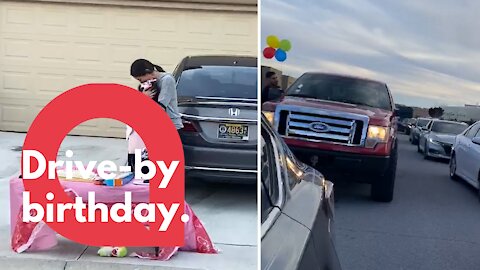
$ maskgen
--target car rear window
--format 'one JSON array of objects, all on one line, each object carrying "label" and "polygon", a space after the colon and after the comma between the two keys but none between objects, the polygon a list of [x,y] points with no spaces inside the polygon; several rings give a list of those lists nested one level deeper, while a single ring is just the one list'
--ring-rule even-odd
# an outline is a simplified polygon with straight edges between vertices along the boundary
[{"label": "car rear window", "polygon": [[196,67],[190,67],[182,71],[178,80],[177,89],[179,96],[190,97],[211,97],[234,98],[257,99],[257,67],[231,66],[198,66]]},{"label": "car rear window", "polygon": [[366,106],[384,109],[385,110],[392,110],[392,106],[388,89],[385,84],[367,80],[324,74],[305,74],[298,79],[287,91],[287,96],[295,96],[318,99]]},{"label": "car rear window", "polygon": [[469,126],[458,123],[440,122],[434,122],[431,129],[433,132],[449,134],[459,134],[463,132],[463,131]]},{"label": "car rear window", "polygon": [[417,122],[417,126],[424,127],[432,120],[426,119],[419,119]]}]

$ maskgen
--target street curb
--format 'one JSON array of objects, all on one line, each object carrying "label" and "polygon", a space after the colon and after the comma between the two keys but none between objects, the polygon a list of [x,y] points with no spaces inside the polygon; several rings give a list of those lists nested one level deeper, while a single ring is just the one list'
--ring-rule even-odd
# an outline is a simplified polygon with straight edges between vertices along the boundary
[{"label": "street curb", "polygon": [[0,257],[0,268],[3,270],[26,270],[30,269],[41,270],[64,270],[65,268],[66,262],[57,260],[41,259],[24,258],[4,257]]},{"label": "street curb", "polygon": [[0,269],[5,270],[28,270],[32,269],[37,270],[202,270],[204,269],[196,268],[173,267],[167,266],[139,265],[116,263],[109,263],[85,261],[68,261],[45,259],[22,258],[14,257],[0,257]]}]

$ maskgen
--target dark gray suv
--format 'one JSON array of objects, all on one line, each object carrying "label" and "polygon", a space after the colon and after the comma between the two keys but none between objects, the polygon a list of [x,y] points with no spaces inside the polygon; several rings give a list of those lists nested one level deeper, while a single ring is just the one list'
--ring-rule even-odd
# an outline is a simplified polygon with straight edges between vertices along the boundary
[{"label": "dark gray suv", "polygon": [[184,147],[187,176],[203,178],[207,180],[248,183],[256,183],[257,169],[257,58],[253,57],[221,56],[189,56],[182,60],[173,73],[176,78],[180,112],[183,120],[184,128],[179,131]]}]

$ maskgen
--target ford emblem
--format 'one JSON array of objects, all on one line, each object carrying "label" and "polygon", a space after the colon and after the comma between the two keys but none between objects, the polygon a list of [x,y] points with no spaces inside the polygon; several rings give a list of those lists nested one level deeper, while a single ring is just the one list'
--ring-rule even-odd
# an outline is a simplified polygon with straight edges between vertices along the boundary
[{"label": "ford emblem", "polygon": [[327,124],[320,122],[314,122],[310,124],[310,129],[313,131],[320,133],[328,132],[330,129],[330,128]]}]

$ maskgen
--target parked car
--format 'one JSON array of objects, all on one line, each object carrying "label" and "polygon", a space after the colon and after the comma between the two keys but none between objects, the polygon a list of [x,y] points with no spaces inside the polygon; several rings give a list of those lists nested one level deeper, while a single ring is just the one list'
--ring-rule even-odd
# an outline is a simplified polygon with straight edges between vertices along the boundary
[{"label": "parked car", "polygon": [[479,199],[480,197],[480,121],[475,123],[455,138],[455,139],[450,162],[450,177],[455,180],[460,179],[464,180],[479,190]]},{"label": "parked car", "polygon": [[406,135],[410,135],[412,128],[416,120],[417,119],[409,118],[408,118],[405,123],[406,125],[405,129],[405,133]]},{"label": "parked car", "polygon": [[450,159],[451,154],[451,150],[456,136],[464,131],[468,126],[464,123],[436,119],[429,122],[427,126],[421,130],[418,146],[417,145],[418,152],[423,153],[425,160],[431,157],[447,159]]},{"label": "parked car", "polygon": [[176,78],[180,112],[183,120],[184,128],[179,131],[184,149],[187,176],[197,177],[209,180],[219,181],[256,183],[257,175],[257,59],[253,57],[221,56],[189,56],[182,60],[173,73]]},{"label": "parked car", "polygon": [[409,140],[412,144],[417,145],[418,145],[419,137],[420,134],[423,128],[424,128],[429,124],[432,119],[428,118],[417,118],[410,132],[410,135]]},{"label": "parked car", "polygon": [[334,201],[333,196],[333,184],[325,179],[322,174],[297,160],[277,133],[271,127],[262,115],[261,136],[260,142],[262,147],[261,158],[261,270],[311,270],[315,269],[322,270],[327,269],[334,270],[341,269],[337,254],[334,247],[333,226]]},{"label": "parked car", "polygon": [[402,132],[406,133],[407,131],[410,118],[405,118],[398,121],[398,132]]},{"label": "parked car", "polygon": [[295,154],[300,160],[320,170],[329,179],[342,178],[371,184],[371,196],[374,200],[388,202],[393,199],[395,176],[397,160],[397,123],[394,104],[390,91],[385,83],[353,77],[321,73],[306,73],[299,78],[287,89],[285,97],[279,101],[263,103],[263,110],[267,117]]}]

